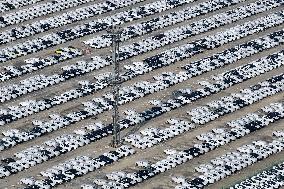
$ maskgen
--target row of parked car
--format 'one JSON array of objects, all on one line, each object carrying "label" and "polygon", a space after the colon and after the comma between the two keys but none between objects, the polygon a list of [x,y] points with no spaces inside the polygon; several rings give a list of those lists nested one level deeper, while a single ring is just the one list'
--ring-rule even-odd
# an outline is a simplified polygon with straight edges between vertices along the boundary
[{"label": "row of parked car", "polygon": [[[164,151],[167,155],[167,157],[154,163],[149,162],[145,160],[136,162],[136,165],[144,168],[134,171],[115,171],[106,175],[106,179],[95,179],[93,184],[86,184],[82,185],[81,189],[107,188],[127,188],[135,185],[153,177],[156,175],[171,169],[192,159],[210,151],[220,146],[230,142],[234,140],[239,139],[244,136],[244,135],[240,135],[236,132],[232,130],[228,130],[224,133],[222,132],[226,127],[224,128],[217,128],[212,130],[212,132],[220,142],[216,142],[213,140],[205,141],[201,143],[196,143],[190,148],[186,150],[179,151],[174,149],[168,149]],[[284,103],[274,103],[267,107],[271,109],[271,111],[265,115],[263,115],[263,119],[269,119],[269,122],[264,122],[260,127],[258,123],[252,121],[243,126],[249,130],[245,135],[250,133],[254,131],[262,128],[284,117]],[[284,146],[283,140],[277,141],[278,139],[271,143],[267,145],[275,147],[273,150],[270,148],[274,153],[283,150]],[[202,182],[206,182],[205,177],[200,177],[192,180],[190,188],[202,188]],[[177,186],[177,188],[187,188],[186,183],[190,182],[186,178],[177,176],[173,176],[172,178],[176,183],[180,184],[184,183],[184,186]],[[197,167],[197,171],[203,171],[206,169],[210,168],[210,166],[200,165],[202,166]],[[256,158],[256,154],[252,159],[247,157],[243,157],[243,160],[253,163],[253,158]],[[264,153],[259,153],[259,158],[257,159],[261,160],[261,156],[265,156]],[[215,173],[223,174],[228,173],[228,170],[221,172],[217,172]],[[170,123],[174,123],[177,121],[169,120]],[[226,139],[231,136],[231,140]],[[208,178],[213,175],[208,174]],[[240,151],[244,148],[239,148]],[[244,118],[249,116],[247,114]],[[242,153],[243,151],[239,152]]]},{"label": "row of parked car", "polygon": [[271,189],[276,189],[280,188],[284,186],[284,180],[283,176],[284,170],[284,162],[283,162],[279,164],[278,164],[251,177],[240,182],[240,183],[233,185],[235,186],[230,187],[230,189],[253,189],[257,187]]},{"label": "row of parked car", "polygon": [[19,84],[13,84],[1,87],[0,90],[1,91],[0,98],[0,102],[4,102],[32,92],[63,82],[75,77],[84,75],[85,74],[110,64],[109,62],[105,60],[100,57],[96,56],[97,57],[92,57],[92,61],[87,62],[85,61],[79,61],[74,65],[63,66],[62,69],[61,73],[46,76],[41,74],[32,76],[23,80],[20,81]]},{"label": "row of parked car", "polygon": [[57,1],[53,1],[39,4],[28,8],[5,14],[4,15],[0,17],[0,27],[6,27],[10,25],[16,24],[42,16],[66,9],[80,5],[89,2],[94,1],[92,0],[55,0]]},{"label": "row of parked car", "polygon": [[105,83],[106,84],[98,83],[88,83],[88,85],[85,85],[86,81],[80,81],[79,84],[81,86],[76,89],[74,89],[68,90],[58,95],[53,96],[49,98],[47,98],[40,100],[26,100],[22,102],[20,102],[18,106],[14,105],[15,106],[10,106],[9,105],[7,109],[2,108],[0,112],[1,112],[0,119],[0,125],[4,125],[28,116],[48,109],[53,107],[84,96],[89,95],[96,91],[106,87],[109,84]]},{"label": "row of parked car", "polygon": [[[121,29],[120,41],[125,41],[135,37],[141,36],[159,29],[182,22],[201,15],[205,15],[207,13],[226,7],[242,2],[244,0],[230,0],[226,1],[222,0],[215,0],[211,1],[202,2],[196,5],[190,6],[180,10],[156,17],[152,19],[143,22],[132,24],[126,27]],[[94,48],[100,48],[107,47],[111,45],[111,38],[107,35],[103,34],[89,39],[83,42],[86,44]]]},{"label": "row of parked car", "polygon": [[254,141],[250,144],[246,144],[238,148],[237,151],[229,152],[219,157],[210,160],[210,163],[206,164],[203,164],[196,168],[200,175],[189,181],[186,181],[174,188],[177,189],[185,189],[196,188],[200,189],[205,187],[216,182],[241,170],[274,154],[282,151],[284,147],[284,143],[283,139],[275,139],[271,142],[267,142],[262,140]]},{"label": "row of parked car", "polygon": [[130,10],[125,11],[112,15],[87,23],[82,24],[72,27],[56,32],[52,32],[43,36],[35,38],[31,40],[27,40],[21,43],[1,49],[0,54],[0,62],[3,62],[33,53],[37,52],[41,50],[79,38],[88,35],[110,28],[110,27],[135,20],[140,19],[146,16],[153,15],[159,12],[167,10],[185,4],[189,1],[191,2],[193,0],[179,0],[175,1],[167,0],[160,0],[152,3],[146,4]]},{"label": "row of parked car", "polygon": [[282,51],[275,53],[271,54],[268,56],[257,60],[245,65],[237,67],[233,69],[229,70],[217,75],[212,75],[212,79],[216,81],[224,81],[230,80],[233,76],[235,80],[245,80],[251,77],[254,77],[260,74],[260,73],[264,73],[269,71],[275,68],[281,67],[283,64],[284,56],[284,52],[282,49]]},{"label": "row of parked car", "polygon": [[124,7],[144,1],[145,0],[119,0],[121,1],[113,0],[110,0],[99,3],[96,3],[73,10],[70,10],[64,13],[60,13],[59,15],[56,15],[36,21],[30,23],[24,24],[21,26],[16,26],[6,30],[0,33],[1,38],[0,40],[0,44],[4,44],[18,39],[27,37],[43,32],[56,28],[63,26],[82,20],[90,18],[96,15],[105,13]]},{"label": "row of parked car", "polygon": [[219,53],[217,53],[213,55],[190,63],[182,67],[190,73],[190,74],[194,76],[202,74],[230,64],[234,63],[239,60],[250,56],[256,53],[261,52],[265,50],[273,47],[283,43],[284,39],[283,34],[284,34],[284,30],[280,30],[274,32],[270,34],[257,39],[253,40],[247,42],[225,50]]},{"label": "row of parked car", "polygon": [[[163,67],[167,66],[181,60],[192,57],[192,56],[203,52],[209,49],[215,48],[230,42],[231,41],[236,40],[255,33],[262,31],[267,27],[271,27],[279,21],[275,20],[274,24],[267,24],[263,28],[260,19],[251,22],[247,22],[239,26],[234,27],[234,32],[232,28],[224,31],[225,32],[219,32],[216,34],[210,35],[206,37],[187,44],[172,48],[164,51],[154,56],[148,57],[143,60],[143,66],[141,66],[136,70],[132,70],[128,72],[130,73],[126,73],[122,76],[135,75],[140,75],[147,72]],[[272,19],[275,15],[271,15],[265,18],[269,19],[267,21]]]},{"label": "row of parked car", "polygon": [[[231,53],[225,51],[220,54],[205,58],[205,59],[193,64],[193,67],[188,67],[188,72],[190,73],[186,75],[190,78],[199,75],[208,71],[216,69],[224,65],[230,64],[235,62],[240,59],[261,51],[267,48],[270,48],[283,42],[283,38],[279,36],[281,36],[283,32],[282,30],[271,34],[268,38],[264,38],[264,37],[259,40],[254,40],[236,47],[230,49]],[[174,48],[167,50],[160,54],[144,59],[143,63],[136,63],[131,66],[127,65],[126,69],[129,69],[129,71],[122,74],[122,77],[127,79],[132,78],[138,75],[141,75],[158,68],[166,66],[182,59],[188,58],[196,54],[200,53],[204,51],[204,49],[199,47],[198,50],[193,46],[195,46],[202,42],[202,40],[183,46]],[[228,54],[232,56],[236,56],[239,58],[233,59],[234,61],[225,60],[224,62],[222,55],[224,54]],[[245,47],[250,50],[251,54],[243,50],[244,46]],[[219,36],[213,36],[209,38],[214,39]],[[269,43],[272,45],[265,45]],[[207,61],[210,59],[210,63]],[[215,42],[218,43],[218,41]]]},{"label": "row of parked car", "polygon": [[[241,108],[247,104],[250,104],[262,99],[268,95],[279,92],[275,87],[264,84],[262,89],[261,87],[255,90],[249,89],[244,89],[239,93],[234,94],[230,96],[223,97],[219,100],[208,103],[204,106],[197,107],[188,112],[191,117],[191,121],[197,124],[204,124],[221,116],[225,114],[233,112]],[[275,68],[278,68],[282,66],[284,57],[283,51],[270,55],[248,64],[243,65],[239,67],[235,68],[230,71],[226,71],[219,75],[224,75],[222,79],[218,84],[225,82],[226,88],[233,85],[254,77],[261,74],[269,71]],[[206,82],[204,86],[210,86],[210,82]]]},{"label": "row of parked car", "polygon": [[[152,94],[159,91],[163,90],[175,84],[180,83],[186,80],[187,79],[186,75],[183,74],[183,72],[179,73],[163,72],[163,73],[156,76],[154,77],[160,77],[162,78],[152,81],[148,81],[144,80],[140,81],[128,86],[122,87],[121,87],[120,91],[119,104],[124,104],[135,100],[136,99],[141,98],[149,94]],[[108,107],[112,105],[114,102],[114,98],[112,94],[111,93],[107,93],[102,96],[102,98],[96,98],[89,102],[84,103],[84,106],[90,108],[94,111],[98,110],[102,108],[106,108],[109,109]]]},{"label": "row of parked car", "polygon": [[30,77],[20,81],[18,84],[14,84],[3,86],[0,89],[0,102],[10,101],[8,100],[14,99],[26,94],[57,84],[61,82],[65,81],[65,78],[58,74],[48,75],[38,74],[40,75],[34,75]]},{"label": "row of parked car", "polygon": [[176,120],[170,119],[172,120],[167,120],[172,123],[169,127],[157,128],[146,128],[140,131],[141,134],[132,134],[127,136],[123,138],[123,140],[138,148],[143,149],[149,148],[162,142],[170,139],[180,135],[185,132],[195,128],[197,126],[187,121],[181,120]]},{"label": "row of parked car", "polygon": [[32,189],[36,188],[43,189],[48,189],[55,186],[69,181],[78,177],[86,174],[89,172],[97,170],[103,167],[111,164],[135,153],[135,150],[130,147],[124,145],[114,150],[107,152],[94,158],[89,156],[79,156],[75,158],[67,160],[63,163],[57,165],[50,168],[45,171],[41,171],[41,175],[46,178],[41,179],[27,178],[21,179],[21,182],[26,185],[24,189]]},{"label": "row of parked car", "polygon": [[[260,115],[255,113],[251,113],[246,116],[242,117],[243,118],[238,119],[228,122],[227,121],[227,126],[237,129],[241,128],[246,125],[250,123],[251,123],[255,124],[260,123],[265,121],[266,124],[267,120],[269,123],[269,119],[265,119],[264,121],[264,117],[260,116]],[[205,137],[205,135],[203,136],[197,136],[198,140],[208,140],[211,139],[207,137],[207,134]],[[274,112],[273,110],[272,112]],[[252,122],[256,122],[254,123]]]},{"label": "row of parked car", "polygon": [[54,55],[51,55],[44,58],[31,58],[24,60],[24,63],[20,66],[3,66],[3,67],[5,71],[0,72],[0,82],[6,81],[20,76],[26,74],[42,69],[46,67],[54,65],[66,60],[70,59],[83,55],[83,51],[80,49],[75,48],[71,46],[67,46],[69,47],[65,47],[56,50]]},{"label": "row of parked car", "polygon": [[[177,28],[170,29],[162,33],[157,34],[153,36],[148,37],[135,42],[128,45],[121,46],[119,53],[119,60],[123,60],[128,59],[132,57],[161,47],[172,43],[177,42],[196,35],[216,28],[239,20],[265,11],[281,5],[281,3],[272,3],[268,0],[265,5],[260,4],[260,5],[255,4],[242,6],[232,10],[217,14],[211,17],[202,19],[198,21],[192,23],[188,25],[184,25]],[[276,19],[279,24],[283,22],[282,16],[278,14],[273,14],[267,17],[262,17],[256,20],[251,23],[247,22],[245,27],[247,27],[253,23],[256,22],[256,23],[261,22],[267,23],[271,22],[271,18]],[[231,29],[236,30],[241,30],[242,26],[238,25]],[[255,27],[256,29],[261,27],[256,24]]]},{"label": "row of parked car", "polygon": [[44,0],[3,0],[2,2],[1,0],[0,7],[0,12],[4,12],[20,8],[28,5],[35,4],[35,3],[43,1]]},{"label": "row of parked car", "polygon": [[[216,54],[191,63],[183,67],[187,71],[187,75],[189,78],[200,75],[204,73],[221,67],[230,64],[232,64],[241,59],[262,51],[273,47],[283,43],[284,38],[283,36],[284,30],[279,30],[268,35],[258,38],[228,49],[220,53]],[[168,61],[161,61],[157,67],[152,66],[143,62],[136,62],[131,65],[126,65],[123,67],[129,71],[123,74],[122,74],[124,79],[131,78],[137,75],[141,75],[146,73],[154,69],[164,66],[168,65]],[[180,56],[179,54],[176,54],[176,59],[172,59],[173,63],[179,60]],[[172,50],[171,49],[164,52],[170,55]],[[147,61],[152,58],[158,57],[154,56],[152,57],[146,58],[146,62]]]},{"label": "row of parked car", "polygon": [[[201,134],[196,136],[196,139],[203,142],[210,142],[218,144],[223,145],[231,141],[233,141],[240,137],[242,137],[248,134],[263,128],[272,123],[280,119],[283,119],[284,115],[283,108],[283,103],[273,103],[268,106],[264,107],[265,108],[271,108],[271,111],[267,112],[263,115],[262,115],[258,113],[250,113],[240,118],[230,121],[226,123],[226,127],[216,128],[209,132]],[[232,135],[234,136],[232,139]]]}]

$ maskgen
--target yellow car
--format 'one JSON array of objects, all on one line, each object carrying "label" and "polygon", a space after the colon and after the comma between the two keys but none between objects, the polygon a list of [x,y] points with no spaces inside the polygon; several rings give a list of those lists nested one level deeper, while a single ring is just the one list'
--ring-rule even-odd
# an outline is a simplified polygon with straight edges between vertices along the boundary
[{"label": "yellow car", "polygon": [[58,49],[54,52],[57,54],[60,54],[64,51],[62,49]]}]

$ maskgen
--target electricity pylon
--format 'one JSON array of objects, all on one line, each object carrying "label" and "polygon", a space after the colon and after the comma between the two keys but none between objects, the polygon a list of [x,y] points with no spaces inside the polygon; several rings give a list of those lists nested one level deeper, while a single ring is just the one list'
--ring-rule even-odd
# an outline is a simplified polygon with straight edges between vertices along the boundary
[{"label": "electricity pylon", "polygon": [[113,71],[111,77],[112,93],[114,98],[113,109],[112,117],[113,121],[113,136],[111,144],[113,147],[117,147],[121,144],[120,131],[120,126],[118,122],[119,120],[119,112],[118,108],[119,104],[118,105],[119,99],[119,89],[121,82],[120,73],[119,62],[118,64],[119,56],[119,47],[121,32],[116,30],[116,28],[112,26],[111,30],[107,32],[109,33],[108,34],[112,39],[112,53]]}]

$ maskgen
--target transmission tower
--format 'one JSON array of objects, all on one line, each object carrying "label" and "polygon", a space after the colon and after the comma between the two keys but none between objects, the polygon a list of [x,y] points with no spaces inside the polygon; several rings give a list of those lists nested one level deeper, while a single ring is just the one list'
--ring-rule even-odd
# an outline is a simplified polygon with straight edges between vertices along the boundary
[{"label": "transmission tower", "polygon": [[119,47],[121,32],[116,30],[116,28],[112,26],[111,30],[108,31],[108,35],[112,38],[112,54],[113,68],[113,72],[111,76],[111,81],[113,97],[114,97],[113,110],[112,116],[113,122],[113,136],[111,144],[113,147],[117,147],[121,144],[120,133],[120,125],[118,124],[119,118],[118,104],[119,100],[119,89],[121,82],[120,74],[120,70],[118,61],[119,57]]}]

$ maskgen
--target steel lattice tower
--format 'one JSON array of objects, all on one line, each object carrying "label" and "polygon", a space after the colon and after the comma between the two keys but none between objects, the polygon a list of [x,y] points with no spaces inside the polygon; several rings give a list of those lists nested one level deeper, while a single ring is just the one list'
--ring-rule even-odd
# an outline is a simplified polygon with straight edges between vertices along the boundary
[{"label": "steel lattice tower", "polygon": [[115,27],[112,27],[110,31],[108,31],[108,35],[112,38],[112,56],[113,68],[113,72],[111,76],[112,93],[114,98],[113,109],[112,117],[113,121],[113,138],[111,144],[113,147],[117,147],[121,144],[120,133],[120,125],[118,124],[119,118],[119,112],[118,108],[119,104],[118,105],[119,99],[119,89],[121,82],[120,73],[120,69],[118,61],[119,59],[119,47],[121,31],[117,31]]}]

